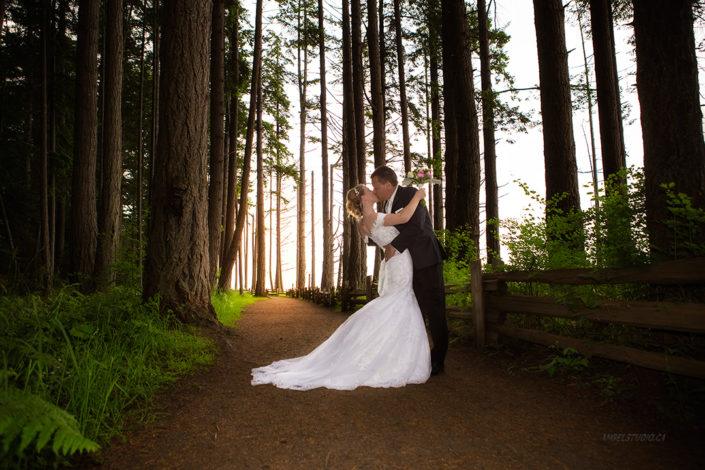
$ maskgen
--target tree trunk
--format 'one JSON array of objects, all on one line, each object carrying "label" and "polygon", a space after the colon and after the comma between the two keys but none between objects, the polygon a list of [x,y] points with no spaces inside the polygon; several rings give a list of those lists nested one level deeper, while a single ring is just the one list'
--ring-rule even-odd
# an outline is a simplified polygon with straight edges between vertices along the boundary
[{"label": "tree trunk", "polygon": [[[255,32],[255,42],[253,54],[252,79],[250,91],[250,102],[248,114],[248,122],[246,134],[245,150],[240,189],[240,199],[238,205],[240,209],[237,214],[236,228],[226,258],[223,263],[224,267],[233,265],[236,254],[236,248],[242,244],[242,233],[248,211],[248,201],[249,183],[254,132],[255,124],[257,89],[261,80],[262,36],[262,0],[257,0],[256,7]],[[225,283],[227,277],[223,276],[219,284],[221,289],[230,288]]]},{"label": "tree trunk", "polygon": [[209,285],[211,289],[215,285],[220,247],[223,205],[224,141],[224,55],[225,51],[224,32],[224,0],[213,0],[210,72],[211,70],[210,111],[210,181],[208,193],[208,222],[209,244]]},{"label": "tree trunk", "polygon": [[138,167],[137,184],[138,188],[137,201],[138,248],[137,252],[139,272],[140,285],[142,285],[143,246],[144,233],[143,235],[143,204],[144,170],[144,144],[143,140],[144,132],[144,97],[145,53],[146,31],[146,18],[142,18],[142,33],[140,55],[140,66],[138,115]]},{"label": "tree trunk", "polygon": [[116,259],[122,211],[121,196],[122,168],[122,113],[121,109],[123,66],[123,16],[122,0],[107,0],[106,31],[106,51],[104,71],[104,109],[102,167],[103,180],[98,221],[99,231],[95,270],[95,281],[97,290],[104,290],[115,283],[114,266]]},{"label": "tree trunk", "polygon": [[2,37],[2,33],[4,32],[4,21],[6,9],[6,0],[0,0],[0,37]]},{"label": "tree trunk", "polygon": [[267,267],[270,289],[275,290],[274,273],[272,266],[272,262],[274,255],[273,233],[274,229],[273,216],[274,211],[273,208],[273,198],[274,176],[274,172],[270,165],[268,194],[269,198],[269,202],[268,206],[269,210],[268,215],[269,220],[268,222],[270,228],[268,232],[269,236],[268,239],[269,251]]},{"label": "tree trunk", "polygon": [[688,247],[681,244],[690,235],[697,242],[702,241],[703,222],[689,221],[697,226],[692,234],[682,233],[680,228],[668,227],[665,222],[675,218],[668,209],[666,194],[661,185],[674,183],[673,191],[691,196],[694,208],[705,209],[705,144],[703,140],[702,115],[699,96],[698,69],[693,28],[693,2],[689,0],[670,1],[668,5],[651,0],[634,1],[634,25],[637,65],[637,87],[641,111],[646,191],[646,213],[652,260],[693,256]]},{"label": "tree trunk", "polygon": [[499,213],[496,165],[495,134],[494,123],[494,104],[495,98],[491,83],[491,76],[489,42],[489,23],[485,0],[478,0],[477,6],[478,10],[479,43],[480,47],[483,124],[484,163],[485,175],[486,227],[487,258],[490,264],[495,267],[500,264]]},{"label": "tree trunk", "polygon": [[81,0],[79,4],[79,15],[76,74],[74,145],[74,153],[71,200],[71,223],[70,246],[71,271],[86,289],[88,277],[92,274],[95,263],[97,236],[97,224],[95,182],[97,143],[97,111],[98,29],[100,4],[99,0]]},{"label": "tree trunk", "polygon": [[408,106],[406,90],[405,71],[405,57],[403,45],[403,36],[401,22],[401,0],[394,0],[394,18],[398,69],[400,100],[400,106],[402,122],[403,151],[404,171],[405,174],[411,171],[410,139],[409,135],[408,112]]},{"label": "tree trunk", "polygon": [[442,67],[443,75],[443,95],[445,142],[445,164],[446,186],[445,209],[447,215],[446,220],[446,228],[451,231],[457,229],[458,225],[456,216],[458,203],[457,199],[458,181],[458,132],[456,114],[456,110],[458,98],[456,94],[456,75],[454,53],[460,40],[457,36],[458,32],[452,28],[452,19],[453,13],[447,4],[450,1],[442,0],[441,5]]},{"label": "tree trunk", "polygon": [[[378,28],[378,20],[376,0],[367,0],[368,27],[367,32],[369,54],[370,70],[371,92],[371,107],[373,123],[373,143],[374,163],[375,167],[383,166],[386,162],[385,153],[385,141],[386,139],[384,125],[384,97],[382,87],[380,50]],[[362,181],[366,179],[363,175],[358,175]]]},{"label": "tree trunk", "polygon": [[264,173],[263,150],[263,135],[262,114],[264,105],[262,95],[262,85],[261,80],[258,89],[257,116],[257,200],[256,247],[257,259],[256,270],[256,279],[254,292],[256,296],[266,296],[265,280],[266,278],[266,247],[265,238],[266,230],[265,217],[264,180],[266,176]]},{"label": "tree trunk", "polygon": [[314,173],[315,172],[311,171],[311,271],[309,287],[311,288],[315,287],[316,277],[316,269],[315,249],[316,251],[315,242],[315,229],[316,225],[315,218],[315,201],[314,194],[315,196],[314,185]]},{"label": "tree trunk", "polygon": [[[549,205],[565,214],[573,210],[580,210],[580,206],[572,120],[572,111],[564,25],[564,8],[561,0],[534,0],[535,24],[538,54],[541,104],[542,115],[545,165],[546,199]],[[556,204],[555,199],[562,197]]]},{"label": "tree trunk", "polygon": [[[344,194],[358,183],[359,161],[358,136],[357,127],[358,121],[362,121],[357,114],[357,107],[362,105],[360,97],[358,96],[360,83],[356,83],[354,75],[356,70],[354,15],[349,15],[348,10],[349,0],[343,0],[343,86],[344,90],[343,103],[343,185],[342,190]],[[359,284],[363,265],[362,258],[361,240],[350,218],[345,213],[344,218],[343,251],[343,266],[342,283],[344,289],[355,288]],[[359,0],[357,6],[358,35],[359,33]],[[355,11],[355,1],[353,1],[353,14]]]},{"label": "tree trunk", "polygon": [[234,269],[235,255],[229,256],[231,250],[237,252],[237,246],[231,245],[234,236],[237,201],[237,178],[236,155],[238,136],[239,88],[239,12],[237,4],[229,10],[232,17],[233,28],[230,40],[231,47],[230,66],[233,90],[230,95],[228,141],[228,162],[227,203],[224,233],[225,233],[221,256],[221,274],[219,285],[221,289],[230,289],[232,282],[232,274]]},{"label": "tree trunk", "polygon": [[151,147],[149,167],[149,183],[148,187],[149,205],[151,208],[151,184],[154,174],[154,162],[156,153],[159,122],[159,112],[160,105],[159,101],[160,90],[159,86],[160,76],[160,65],[159,61],[160,55],[160,34],[159,11],[159,0],[153,0],[153,69],[152,92],[152,132]]},{"label": "tree trunk", "polygon": [[[611,4],[609,0],[590,0],[590,7],[592,36],[595,68],[596,86],[603,172],[605,183],[613,175],[617,175],[620,170],[626,166],[626,160],[621,109],[619,81],[616,60]],[[619,181],[623,184],[627,182],[623,176]]]},{"label": "tree trunk", "polygon": [[[298,23],[297,30],[298,34],[297,57],[298,72],[297,76],[300,108],[299,137],[299,178],[297,192],[297,259],[296,264],[297,270],[296,285],[299,289],[305,287],[306,281],[306,260],[305,237],[306,177],[305,154],[307,107],[306,101],[307,97],[308,44],[306,39],[307,9],[301,2],[305,0],[299,0]],[[303,23],[301,16],[303,10]],[[303,60],[301,56],[303,52]]]},{"label": "tree trunk", "polygon": [[352,53],[351,57],[352,63],[352,93],[354,104],[352,117],[354,121],[353,129],[356,142],[355,146],[356,152],[354,157],[355,167],[350,176],[355,179],[350,181],[351,187],[361,182],[364,182],[366,178],[366,146],[364,100],[364,82],[365,84],[362,55],[361,17],[362,17],[360,0],[352,0],[351,7],[351,37]]},{"label": "tree trunk", "polygon": [[[441,115],[439,73],[440,35],[440,16],[438,0],[431,0],[427,8],[426,19],[428,31],[429,53],[429,67],[431,95],[431,125],[433,164],[433,170],[434,178],[442,180],[443,159],[441,141]],[[443,189],[442,184],[434,185],[433,194],[433,204],[434,230],[440,230],[444,229],[443,204]]]},{"label": "tree trunk", "polygon": [[[449,206],[446,212],[450,218],[454,216],[453,224],[448,222],[448,229],[456,229],[466,226],[471,232],[471,237],[478,247],[479,237],[479,205],[480,171],[479,130],[474,95],[473,71],[470,61],[470,39],[467,25],[465,5],[462,0],[442,0],[443,30],[444,96],[446,106],[447,158],[455,160],[449,166],[455,165],[455,175],[449,183],[450,192],[455,198],[452,213]],[[453,148],[453,139],[457,148],[456,157],[450,153]],[[451,174],[447,166],[446,175]]]},{"label": "tree trunk", "polygon": [[212,3],[199,0],[176,1],[167,0],[165,4],[161,59],[163,71],[160,87],[161,91],[160,124],[153,185],[152,214],[149,231],[145,276],[144,297],[148,299],[158,295],[164,313],[170,309],[184,322],[202,324],[218,323],[215,312],[210,304],[207,211],[207,142],[210,25],[211,21]]},{"label": "tree trunk", "polygon": [[48,168],[48,142],[49,138],[48,119],[48,84],[49,80],[48,59],[49,22],[48,17],[50,7],[46,0],[42,0],[40,7],[41,12],[41,86],[41,204],[42,247],[44,266],[44,284],[48,293],[53,286],[54,267],[53,263],[52,232],[50,224],[49,207]]},{"label": "tree trunk", "polygon": [[256,218],[256,213],[252,215],[251,225],[252,235],[251,243],[252,255],[252,283],[250,291],[254,294],[257,288],[258,276],[257,272],[258,268],[258,260],[259,256],[258,247],[257,232],[258,230]]},{"label": "tree trunk", "polygon": [[322,275],[320,286],[323,291],[333,289],[333,258],[332,223],[330,210],[329,189],[328,137],[326,63],[326,51],[324,25],[323,0],[318,0],[319,51],[320,69],[321,144],[322,193],[322,209],[323,243]]},{"label": "tree trunk", "polygon": [[[583,55],[585,88],[587,103],[588,117],[590,140],[588,146],[588,156],[590,161],[593,184],[593,194],[597,195],[599,191],[597,169],[597,153],[594,124],[593,99],[593,91],[590,85],[590,70],[588,61],[588,57],[585,45],[583,22],[581,10],[577,9],[577,16]],[[594,198],[595,207],[599,207],[600,202],[599,198]]]},{"label": "tree trunk", "polygon": [[[282,200],[281,196],[282,184],[282,175],[280,167],[280,159],[279,152],[277,149],[276,191],[276,225],[277,229],[276,242],[276,262],[275,283],[274,287],[278,294],[283,288],[281,254],[281,222]],[[277,121],[277,126],[279,125]]]}]

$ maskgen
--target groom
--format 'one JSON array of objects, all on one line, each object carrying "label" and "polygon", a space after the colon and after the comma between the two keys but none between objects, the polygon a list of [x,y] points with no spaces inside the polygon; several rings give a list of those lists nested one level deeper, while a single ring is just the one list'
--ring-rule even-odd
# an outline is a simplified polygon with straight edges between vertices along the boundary
[{"label": "groom", "polygon": [[[400,233],[391,243],[385,247],[385,259],[389,259],[397,251],[409,250],[414,265],[413,280],[413,289],[421,311],[428,319],[433,345],[431,352],[432,376],[444,372],[444,361],[448,345],[448,328],[446,320],[445,291],[443,276],[443,260],[446,256],[444,251],[433,230],[429,213],[426,207],[419,204],[411,219],[407,223],[396,226]],[[373,191],[380,201],[386,201],[383,212],[396,213],[408,204],[416,191],[415,188],[398,186],[396,173],[388,166],[380,166],[374,170],[371,176]]]}]

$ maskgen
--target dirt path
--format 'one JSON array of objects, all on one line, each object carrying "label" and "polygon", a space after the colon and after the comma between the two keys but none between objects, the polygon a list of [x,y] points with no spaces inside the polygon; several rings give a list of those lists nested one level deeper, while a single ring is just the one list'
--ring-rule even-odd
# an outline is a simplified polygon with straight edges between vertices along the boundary
[{"label": "dirt path", "polygon": [[[444,374],[430,379],[426,384],[396,389],[363,388],[346,392],[319,389],[303,392],[281,390],[271,386],[251,387],[249,369],[280,359],[305,354],[327,337],[347,316],[302,301],[286,298],[273,298],[257,302],[246,309],[236,331],[211,367],[178,383],[155,400],[164,415],[142,428],[129,432],[124,441],[117,439],[101,454],[102,469],[451,469],[510,469],[703,468],[705,454],[697,448],[703,437],[676,431],[652,417],[636,416],[617,407],[600,405],[594,398],[537,374],[510,374],[501,362],[468,346],[451,345]],[[604,434],[666,434],[663,442],[618,442],[604,440]]]}]

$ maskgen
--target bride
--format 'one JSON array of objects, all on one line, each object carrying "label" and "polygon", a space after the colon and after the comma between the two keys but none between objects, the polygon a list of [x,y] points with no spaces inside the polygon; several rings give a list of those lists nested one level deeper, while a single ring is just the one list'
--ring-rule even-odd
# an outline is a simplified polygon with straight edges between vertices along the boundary
[{"label": "bride", "polygon": [[[382,262],[379,274],[379,296],[354,313],[325,341],[306,356],[278,361],[252,370],[252,385],[271,384],[284,389],[306,390],[321,387],[342,390],[352,390],[359,386],[380,387],[400,387],[410,383],[425,383],[431,374],[430,350],[424,322],[412,286],[413,267],[409,251],[405,250]],[[346,206],[348,213],[362,224],[361,230],[370,234],[370,238],[380,247],[387,245],[400,233],[393,225],[407,223],[426,192],[420,188],[406,207],[397,214],[376,213],[374,206],[378,201],[374,193],[362,184],[348,190]]]}]

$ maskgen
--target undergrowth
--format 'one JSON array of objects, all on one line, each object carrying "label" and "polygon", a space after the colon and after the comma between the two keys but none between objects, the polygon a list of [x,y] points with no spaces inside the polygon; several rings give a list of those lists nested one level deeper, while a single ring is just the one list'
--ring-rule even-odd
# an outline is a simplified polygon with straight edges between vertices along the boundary
[{"label": "undergrowth", "polygon": [[246,291],[241,294],[235,290],[229,290],[227,291],[217,291],[212,294],[211,301],[217,313],[218,320],[226,326],[236,326],[237,321],[241,318],[242,309],[248,305],[259,299]]},{"label": "undergrowth", "polygon": [[0,468],[25,468],[57,466],[75,452],[96,450],[99,443],[120,432],[127,415],[138,421],[147,416],[147,404],[157,389],[199,366],[212,362],[214,347],[211,341],[196,334],[195,330],[177,325],[171,318],[160,315],[158,301],[143,303],[137,290],[118,287],[104,293],[83,295],[71,287],[65,287],[45,298],[34,295],[0,297],[0,344],[2,367],[0,378]]},{"label": "undergrowth", "polygon": [[[673,247],[651,247],[646,217],[645,183],[643,170],[631,168],[610,179],[598,194],[592,194],[591,208],[565,213],[557,209],[560,197],[548,202],[526,185],[518,181],[530,201],[523,218],[502,220],[500,229],[504,248],[502,266],[485,266],[485,271],[539,271],[580,268],[618,268],[648,265],[652,260],[652,249],[656,260],[664,253],[671,259],[705,256],[705,209],[694,206],[690,197],[677,191],[673,184],[662,186],[668,204],[669,219],[662,222],[670,230]],[[628,301],[702,302],[705,295],[701,286],[680,286],[676,288],[641,284],[614,284],[574,285],[531,282],[507,283],[508,294],[550,297],[576,313],[575,317],[567,318],[507,313],[506,324],[572,337],[659,352],[669,356],[683,356],[705,360],[705,337],[701,334],[662,331],[613,323],[602,323],[586,319],[577,314],[578,310],[592,307],[605,300]],[[466,283],[470,281],[470,263],[477,256],[475,247],[465,234],[443,232],[449,258],[445,263],[445,284]],[[567,348],[548,355],[544,364],[528,369],[550,375],[578,373],[591,366],[588,360],[574,350]],[[701,386],[686,387],[681,384],[690,382],[669,375],[670,385],[679,401],[688,404],[705,402],[705,393]],[[597,383],[607,397],[617,394],[624,388],[616,377],[601,378]],[[472,301],[470,293],[447,295],[447,303],[469,311]],[[451,326],[454,333],[468,335],[471,329],[458,327],[459,322],[452,321]],[[689,416],[684,410],[680,415]]]}]

